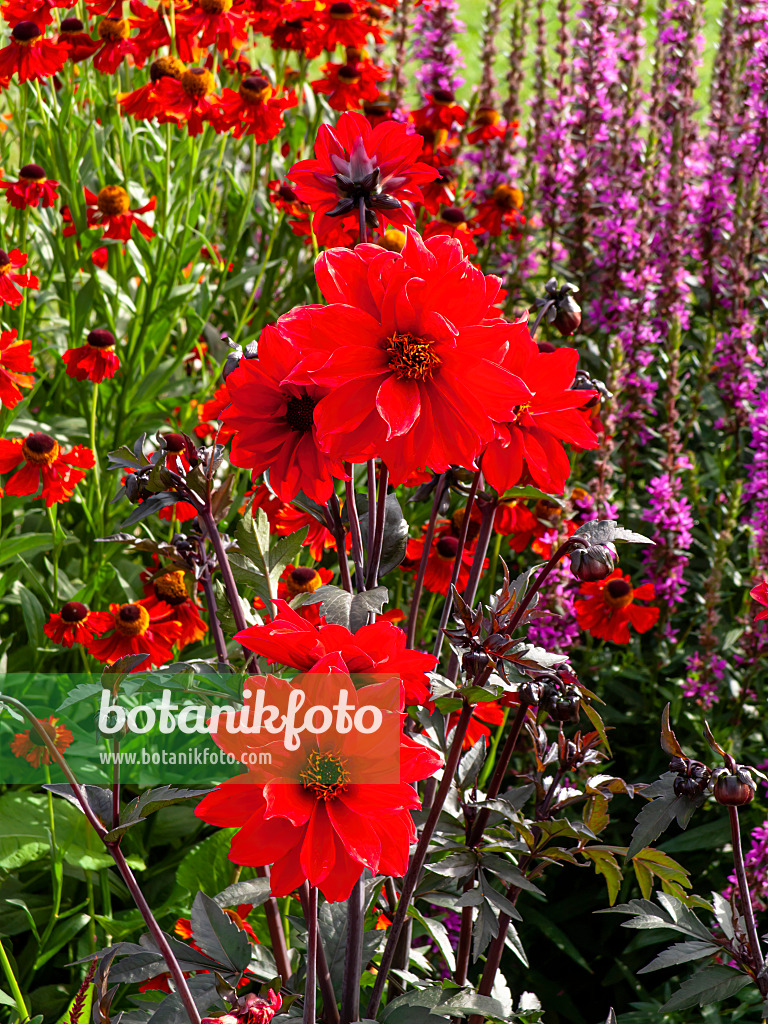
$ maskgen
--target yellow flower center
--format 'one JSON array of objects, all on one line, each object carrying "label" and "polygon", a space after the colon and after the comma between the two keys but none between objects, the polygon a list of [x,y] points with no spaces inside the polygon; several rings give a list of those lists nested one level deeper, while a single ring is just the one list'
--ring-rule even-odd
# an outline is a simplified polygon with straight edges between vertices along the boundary
[{"label": "yellow flower center", "polygon": [[181,605],[189,599],[185,584],[183,571],[177,570],[168,573],[154,580],[153,585],[157,598],[173,606]]},{"label": "yellow flower center", "polygon": [[196,67],[183,72],[181,79],[181,83],[188,96],[197,99],[202,98],[210,94],[215,89],[215,83],[212,74],[207,69]]},{"label": "yellow flower center", "polygon": [[239,91],[240,97],[247,103],[251,105],[259,105],[264,103],[272,96],[273,91],[269,82],[265,79],[255,76],[248,76],[242,82]]},{"label": "yellow flower center", "polygon": [[127,38],[130,30],[127,21],[117,18],[106,17],[99,23],[97,31],[100,39],[106,42],[113,42]]},{"label": "yellow flower center", "polygon": [[130,198],[125,190],[121,186],[112,185],[106,186],[99,191],[97,198],[97,207],[102,214],[108,217],[112,217],[124,214],[130,209]]},{"label": "yellow flower center", "polygon": [[150,621],[149,614],[144,606],[133,603],[128,603],[121,606],[115,618],[115,628],[117,632],[126,637],[133,637],[143,635],[149,627]]},{"label": "yellow flower center", "polygon": [[159,81],[162,77],[170,77],[176,80],[180,80],[185,70],[185,66],[183,62],[174,56],[160,56],[152,64],[150,68],[150,77],[153,82]]},{"label": "yellow flower center", "polygon": [[57,441],[45,433],[31,433],[22,444],[22,452],[27,462],[36,465],[43,465],[50,466],[58,459],[60,452],[60,447]]},{"label": "yellow flower center", "polygon": [[479,126],[496,126],[500,120],[500,113],[492,108],[479,108],[474,118],[474,123]]},{"label": "yellow flower center", "polygon": [[406,242],[406,237],[404,232],[390,228],[381,235],[379,239],[379,245],[388,251],[398,253],[402,252]]},{"label": "yellow flower center", "polygon": [[428,339],[418,338],[408,333],[397,333],[386,339],[386,349],[389,354],[389,367],[399,379],[412,379],[424,381],[430,379],[441,364],[441,359],[434,353],[434,342]]},{"label": "yellow flower center", "polygon": [[506,211],[510,211],[514,209],[521,209],[523,204],[523,194],[521,190],[507,184],[500,184],[495,189],[493,193],[493,200],[498,207]]},{"label": "yellow flower center", "polygon": [[333,799],[346,790],[351,780],[351,775],[346,769],[346,760],[337,754],[332,752],[311,751],[304,769],[299,773],[299,778],[305,788],[311,789],[317,798],[326,801]]}]

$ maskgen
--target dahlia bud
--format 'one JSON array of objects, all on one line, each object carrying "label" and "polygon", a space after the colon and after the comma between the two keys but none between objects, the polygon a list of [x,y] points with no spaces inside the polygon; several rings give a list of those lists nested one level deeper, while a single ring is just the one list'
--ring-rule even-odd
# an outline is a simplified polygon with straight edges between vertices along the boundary
[{"label": "dahlia bud", "polygon": [[578,721],[580,709],[580,699],[578,695],[554,696],[546,709],[553,720],[557,722],[573,722]]},{"label": "dahlia bud", "polygon": [[553,277],[545,283],[545,298],[535,300],[535,304],[541,311],[539,316],[546,315],[547,322],[553,324],[563,338],[573,334],[578,330],[581,323],[581,309],[571,295],[579,290],[575,284],[567,283],[558,288],[557,280]]},{"label": "dahlia bud", "polygon": [[132,503],[138,503],[142,494],[142,484],[138,477],[134,474],[128,474],[125,479],[124,485],[127,498]]},{"label": "dahlia bud", "polygon": [[751,802],[755,795],[755,784],[749,772],[739,766],[734,774],[727,774],[724,770],[717,776],[713,789],[715,800],[722,805],[729,806],[742,806]]},{"label": "dahlia bud", "polygon": [[613,572],[618,559],[616,550],[613,545],[597,544],[578,549],[571,554],[571,570],[575,578],[584,583],[602,581]]}]

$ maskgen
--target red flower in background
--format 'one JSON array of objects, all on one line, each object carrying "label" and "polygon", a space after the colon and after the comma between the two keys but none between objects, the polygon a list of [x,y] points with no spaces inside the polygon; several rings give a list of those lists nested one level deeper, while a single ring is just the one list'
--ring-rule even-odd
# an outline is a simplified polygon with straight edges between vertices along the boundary
[{"label": "red flower in background", "polygon": [[339,45],[359,50],[364,47],[368,35],[372,34],[376,42],[382,43],[384,38],[375,22],[365,16],[363,6],[358,3],[351,3],[346,0],[335,0],[329,3],[325,1],[316,15],[317,31],[323,49],[331,52]]},{"label": "red flower in background", "polygon": [[628,644],[630,639],[629,624],[640,633],[645,633],[653,627],[659,618],[660,611],[658,607],[639,605],[638,600],[651,600],[656,596],[653,584],[644,584],[634,589],[631,585],[631,577],[624,575],[620,569],[616,569],[601,582],[583,584],[579,589],[579,595],[585,595],[584,599],[575,601],[577,621],[580,628],[588,631],[592,636],[619,644]]},{"label": "red flower in background", "polygon": [[[504,722],[505,708],[497,701],[479,703],[474,709],[462,745],[462,750],[467,750],[474,746],[480,739],[484,739],[487,747],[491,732],[491,726],[499,726]],[[451,732],[455,727],[460,717],[459,712],[454,712],[449,716],[447,733]]]},{"label": "red flower in background", "polygon": [[226,426],[235,431],[232,441],[231,460],[234,465],[251,468],[257,475],[269,470],[271,488],[282,501],[291,501],[300,490],[314,501],[324,505],[332,493],[334,478],[344,479],[345,471],[341,461],[324,454],[318,444],[313,409],[331,390],[312,384],[285,384],[299,357],[297,343],[311,331],[310,310],[303,308],[288,313],[262,331],[259,341],[257,359],[243,358],[227,378],[227,387],[232,403],[220,413]]},{"label": "red flower in background", "polygon": [[59,614],[52,613],[44,628],[45,635],[56,643],[70,648],[76,643],[86,646],[96,637],[104,633],[112,624],[112,617],[109,613],[92,611],[79,601],[70,601],[63,605]]},{"label": "red flower in background", "polygon": [[114,376],[120,364],[119,357],[114,353],[115,337],[108,329],[96,329],[89,332],[85,345],[66,351],[62,357],[66,365],[66,371],[69,376],[80,381],[87,379],[97,383]]},{"label": "red flower in background", "polygon": [[112,620],[110,633],[92,641],[87,649],[91,655],[99,661],[110,664],[124,656],[144,653],[149,657],[145,662],[135,667],[132,671],[138,671],[149,666],[157,667],[172,660],[172,647],[182,634],[182,626],[174,617],[174,609],[164,602],[150,602],[144,600],[123,604],[110,604],[109,609]]},{"label": "red flower in background", "polygon": [[7,0],[2,5],[0,12],[4,21],[12,27],[23,21],[30,22],[42,29],[46,28],[53,20],[53,10],[57,8],[65,8],[71,6],[71,0]]},{"label": "red flower in background", "polygon": [[387,70],[366,59],[353,63],[343,64],[327,63],[320,69],[323,77],[310,83],[315,94],[327,95],[330,108],[339,111],[357,110],[367,102],[375,102],[379,95],[378,83],[386,80],[388,76]]},{"label": "red flower in background", "polygon": [[487,277],[464,257],[459,242],[441,235],[425,242],[411,230],[401,255],[368,244],[353,250],[336,249],[320,256],[316,263],[316,277],[329,306],[312,309],[312,333],[303,346],[304,359],[290,379],[312,381],[333,390],[314,410],[319,441],[331,454],[357,463],[378,454],[389,468],[396,484],[426,465],[440,473],[452,464],[471,468],[483,445],[495,435],[493,419],[508,420],[516,407],[532,398],[529,390],[521,380],[501,364],[509,346],[517,347],[528,335],[527,326],[503,321],[494,305],[501,285],[496,277]]},{"label": "red flower in background", "polygon": [[513,132],[517,126],[517,122],[512,122],[509,126],[501,117],[500,113],[491,107],[479,107],[472,120],[473,127],[466,138],[471,145],[475,145],[479,142],[487,142],[497,139],[504,139],[512,126]]},{"label": "red flower in background", "polygon": [[171,56],[163,56],[154,61],[150,67],[150,82],[128,93],[118,93],[117,100],[123,112],[137,120],[149,120],[156,116],[163,108],[163,104],[158,95],[157,86],[161,79],[170,77],[178,82],[186,69],[184,65],[178,58]]},{"label": "red flower in background", "polygon": [[474,220],[479,230],[487,232],[493,236],[500,236],[505,229],[516,233],[525,222],[525,218],[520,213],[523,202],[523,194],[521,190],[506,183],[501,183],[496,187],[491,195],[477,204],[476,212]]},{"label": "red flower in background", "polygon": [[16,272],[21,268],[25,266],[28,260],[27,254],[23,254],[19,249],[14,249],[9,252],[0,250],[0,306],[5,305],[15,308],[22,303],[23,297],[19,288],[30,288],[36,291],[39,287],[39,280],[35,275]]},{"label": "red flower in background", "polygon": [[0,181],[0,189],[5,190],[5,197],[11,206],[17,209],[24,209],[30,207],[37,207],[39,203],[44,207],[52,207],[59,198],[57,190],[58,182],[46,178],[43,168],[35,164],[28,164],[21,168],[18,181]]},{"label": "red flower in background", "polygon": [[456,238],[461,244],[464,256],[476,255],[478,251],[473,239],[473,234],[470,228],[466,214],[459,207],[449,206],[441,209],[438,219],[427,224],[424,229],[423,236],[425,240],[441,234]]},{"label": "red flower in background", "polygon": [[28,81],[40,81],[58,73],[67,60],[67,49],[43,37],[40,28],[31,21],[25,20],[17,23],[13,28],[9,45],[0,50],[0,81],[11,78],[13,74],[17,74],[20,83]]},{"label": "red flower in background", "polygon": [[0,406],[10,409],[14,408],[22,399],[21,388],[31,388],[34,383],[33,374],[35,370],[34,360],[31,354],[31,340],[18,340],[16,330],[2,330],[0,334]]},{"label": "red flower in background", "polygon": [[178,37],[183,41],[187,51],[181,54],[183,58],[189,60],[194,59],[196,53],[214,46],[222,53],[230,53],[234,50],[240,50],[248,44],[248,18],[243,7],[235,9],[232,0],[199,0],[199,2],[190,6],[176,15],[176,28]]},{"label": "red flower in background", "polygon": [[[134,210],[130,209],[130,196],[121,186],[111,185],[100,189],[98,196],[84,187],[88,225],[92,227],[103,227],[103,239],[116,239],[125,242],[130,240],[134,226],[145,239],[154,238],[154,231],[140,219],[138,215],[155,210],[157,202],[154,196],[146,204]],[[65,234],[75,233],[74,227],[65,229]]]},{"label": "red flower in background", "polygon": [[405,203],[422,201],[420,186],[437,177],[437,170],[417,161],[423,145],[423,140],[398,122],[386,121],[373,128],[362,114],[347,112],[340,116],[335,129],[322,124],[315,145],[315,159],[304,160],[294,165],[287,175],[295,184],[294,190],[299,200],[306,203],[319,215],[316,232],[320,238],[328,219],[357,213],[359,204],[364,203],[367,222],[383,231],[386,220],[399,227],[415,224],[413,213]]},{"label": "red flower in background", "polygon": [[462,126],[466,119],[466,113],[462,107],[455,102],[455,96],[450,90],[436,89],[433,94],[425,95],[425,105],[411,113],[411,119],[417,130],[426,130],[436,133],[442,132],[447,133],[454,125]]},{"label": "red flower in background", "polygon": [[[101,42],[92,38],[79,18],[69,17],[62,20],[59,29],[58,44],[65,48],[68,60],[77,63],[89,58],[100,48]],[[65,6],[70,6],[68,1]]]},{"label": "red flower in background", "polygon": [[209,628],[201,617],[196,602],[189,596],[185,583],[185,573],[180,570],[171,570],[151,579],[152,573],[146,571],[141,574],[145,598],[142,604],[148,611],[159,606],[170,606],[173,611],[173,618],[181,627],[181,631],[176,641],[176,646],[180,650],[188,644],[202,640]]},{"label": "red flower in background", "polygon": [[[16,757],[24,759],[35,768],[52,763],[50,754],[42,739],[34,728],[15,735],[11,745],[11,750]],[[66,727],[60,724],[57,718],[51,716],[47,719],[37,719],[38,723],[59,752],[63,753],[72,743],[74,738],[70,730]]]},{"label": "red flower in background", "polygon": [[243,135],[253,135],[257,143],[262,144],[277,136],[284,126],[284,110],[296,106],[296,97],[292,94],[280,97],[273,94],[272,85],[265,79],[252,74],[243,79],[237,92],[227,88],[223,90],[213,121],[216,132],[224,132],[234,128],[233,136],[240,139]]},{"label": "red flower in background", "polygon": [[768,580],[763,580],[750,590],[751,597],[760,604],[764,606],[764,610],[760,611],[755,617],[754,622],[768,619]]},{"label": "red flower in background", "polygon": [[211,121],[215,115],[220,99],[214,95],[215,83],[212,73],[205,68],[195,67],[184,71],[178,81],[173,77],[164,77],[157,83],[156,92],[158,104],[156,115],[160,123],[186,124],[189,135],[195,136],[201,133],[205,122]]},{"label": "red flower in background", "polygon": [[[272,864],[270,875],[273,895],[286,896],[307,880],[319,888],[328,901],[346,900],[365,867],[376,873],[399,876],[406,872],[410,845],[415,841],[415,829],[410,812],[421,804],[411,783],[433,775],[442,762],[438,754],[402,734],[399,713],[382,710],[382,716],[400,734],[399,782],[381,783],[382,769],[387,770],[392,753],[381,749],[380,733],[365,736],[356,731],[338,733],[334,727],[321,734],[301,733],[302,743],[296,751],[287,751],[281,742],[270,746],[273,779],[262,785],[249,781],[249,773],[221,785],[198,804],[195,814],[210,824],[241,829],[231,842],[230,860],[252,866]],[[351,679],[346,690],[351,707],[374,703],[381,686],[376,684],[356,690]],[[248,742],[247,736],[219,731],[213,738],[222,749],[238,757]],[[315,675],[303,679],[309,706],[329,701],[325,688],[319,700],[313,700],[311,687],[319,684]],[[293,689],[290,683],[272,678],[269,682],[287,695]],[[267,681],[253,676],[248,683],[252,691]]]},{"label": "red flower in background", "polygon": [[591,393],[572,389],[578,360],[576,349],[560,348],[550,353],[541,353],[524,326],[525,340],[509,349],[503,364],[510,372],[522,377],[532,394],[515,409],[513,417],[497,425],[497,439],[488,445],[482,458],[483,472],[488,482],[501,493],[520,482],[525,467],[536,486],[550,493],[563,493],[570,471],[570,463],[563,442],[587,449],[597,448],[599,442],[580,410]]},{"label": "red flower in background", "polygon": [[38,432],[31,433],[24,439],[0,439],[0,474],[8,473],[23,463],[23,467],[6,482],[5,494],[15,496],[35,495],[42,481],[42,497],[49,507],[56,503],[68,500],[73,494],[75,486],[86,477],[85,469],[91,468],[95,465],[93,452],[88,448],[78,445],[67,453],[63,452],[58,442],[48,434]]},{"label": "red flower in background", "polygon": [[339,654],[349,672],[356,675],[386,673],[398,676],[404,684],[406,705],[423,704],[429,694],[429,681],[426,673],[434,669],[437,659],[432,656],[406,648],[406,634],[390,622],[381,620],[363,627],[353,634],[343,626],[323,623],[317,627],[308,622],[282,600],[276,599],[277,616],[269,624],[252,626],[239,632],[235,638],[241,645],[265,657],[269,663],[278,663],[304,671],[312,669],[324,658],[332,654]]},{"label": "red flower in background", "polygon": [[277,533],[282,536],[287,536],[309,526],[308,533],[302,545],[309,548],[309,552],[314,561],[320,561],[326,549],[336,550],[336,541],[331,531],[312,516],[294,506],[287,504],[282,507],[275,517],[275,528]]},{"label": "red flower in background", "polygon": [[130,56],[133,60],[137,67],[142,67],[145,62],[145,58],[135,40],[130,39],[130,26],[129,22],[119,17],[105,17],[99,23],[97,29],[98,36],[101,41],[101,46],[93,59],[93,67],[105,74],[114,74],[126,57]]}]

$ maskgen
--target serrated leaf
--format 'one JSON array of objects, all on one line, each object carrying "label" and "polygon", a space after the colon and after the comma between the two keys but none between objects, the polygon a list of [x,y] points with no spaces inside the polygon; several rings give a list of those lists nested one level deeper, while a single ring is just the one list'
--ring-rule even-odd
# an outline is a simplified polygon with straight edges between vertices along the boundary
[{"label": "serrated leaf", "polygon": [[638,975],[649,973],[667,967],[688,962],[721,952],[721,947],[714,943],[693,940],[672,945],[658,954],[648,965],[637,971]]},{"label": "serrated leaf", "polygon": [[[387,495],[385,505],[384,531],[379,568],[379,577],[384,575],[401,564],[405,556],[407,545],[409,528],[407,521],[404,517],[396,494],[393,490]],[[360,528],[364,549],[368,552],[368,515],[367,511],[360,515]]]},{"label": "serrated leaf", "polygon": [[[112,821],[112,794],[109,789],[87,784],[80,786],[92,811],[102,823],[107,824]],[[84,813],[79,800],[69,783],[55,783],[53,784],[45,784],[42,788],[66,800],[74,806],[82,813]]]},{"label": "serrated leaf", "polygon": [[432,916],[424,917],[413,903],[408,907],[408,915],[417,920],[425,929],[437,946],[451,973],[455,972],[456,968],[455,955],[450,940],[447,929],[441,920]]},{"label": "serrated leaf", "polygon": [[320,613],[329,624],[341,625],[348,629],[350,628],[350,616],[352,595],[338,587],[329,584],[318,587],[303,603],[308,604],[320,603]]},{"label": "serrated leaf", "polygon": [[180,500],[179,495],[166,491],[151,495],[136,506],[131,514],[119,525],[118,530],[122,531],[148,517],[159,512],[163,508],[176,503]]},{"label": "serrated leaf", "polygon": [[389,597],[388,589],[383,586],[378,586],[369,590],[353,595],[349,607],[349,630],[354,633],[368,623],[369,611],[380,615]]},{"label": "serrated leaf", "polygon": [[90,698],[102,691],[101,683],[81,683],[76,685],[70,690],[69,694],[61,704],[56,708],[59,712],[68,707]]},{"label": "serrated leaf", "polygon": [[228,908],[242,904],[250,904],[254,907],[258,907],[269,899],[271,892],[270,882],[263,878],[255,878],[234,883],[214,897],[214,901],[222,908]]},{"label": "serrated leaf", "polygon": [[717,1003],[737,993],[747,985],[752,983],[752,979],[748,976],[730,968],[717,966],[703,968],[685,983],[658,1011],[663,1014],[697,1005],[706,1006]]},{"label": "serrated leaf", "polygon": [[240,974],[247,968],[251,958],[251,947],[246,932],[238,927],[229,915],[212,899],[199,891],[191,909],[191,924],[193,940],[206,955],[229,968],[234,974]]},{"label": "serrated leaf", "polygon": [[476,781],[485,759],[486,744],[485,738],[481,737],[462,757],[458,769],[458,781],[459,789],[463,790],[472,787]]},{"label": "serrated leaf", "polygon": [[676,819],[681,828],[685,829],[695,809],[703,804],[706,797],[705,793],[695,798],[675,795],[673,787],[676,773],[668,772],[644,791],[643,795],[655,798],[640,811],[635,820],[636,824],[626,856],[630,859],[657,839],[669,826]]},{"label": "serrated leaf", "polygon": [[105,840],[112,842],[123,836],[129,829],[146,820],[148,816],[160,809],[184,801],[194,799],[200,799],[211,790],[198,790],[180,789],[170,786],[163,786],[144,792],[127,806],[123,810],[120,815],[120,823],[105,836]]},{"label": "serrated leaf", "polygon": [[593,862],[596,873],[604,876],[608,892],[610,905],[613,906],[618,895],[622,879],[622,872],[612,851],[593,846],[589,846],[582,850],[582,854]]}]

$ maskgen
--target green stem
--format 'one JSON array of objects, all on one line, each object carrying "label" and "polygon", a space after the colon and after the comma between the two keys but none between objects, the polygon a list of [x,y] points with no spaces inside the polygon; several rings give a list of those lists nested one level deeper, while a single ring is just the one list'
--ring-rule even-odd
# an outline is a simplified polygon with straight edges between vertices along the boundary
[{"label": "green stem", "polygon": [[25,1003],[14,972],[3,945],[2,941],[0,941],[0,961],[13,998],[21,1021],[25,1021],[29,1019],[30,1015]]}]

